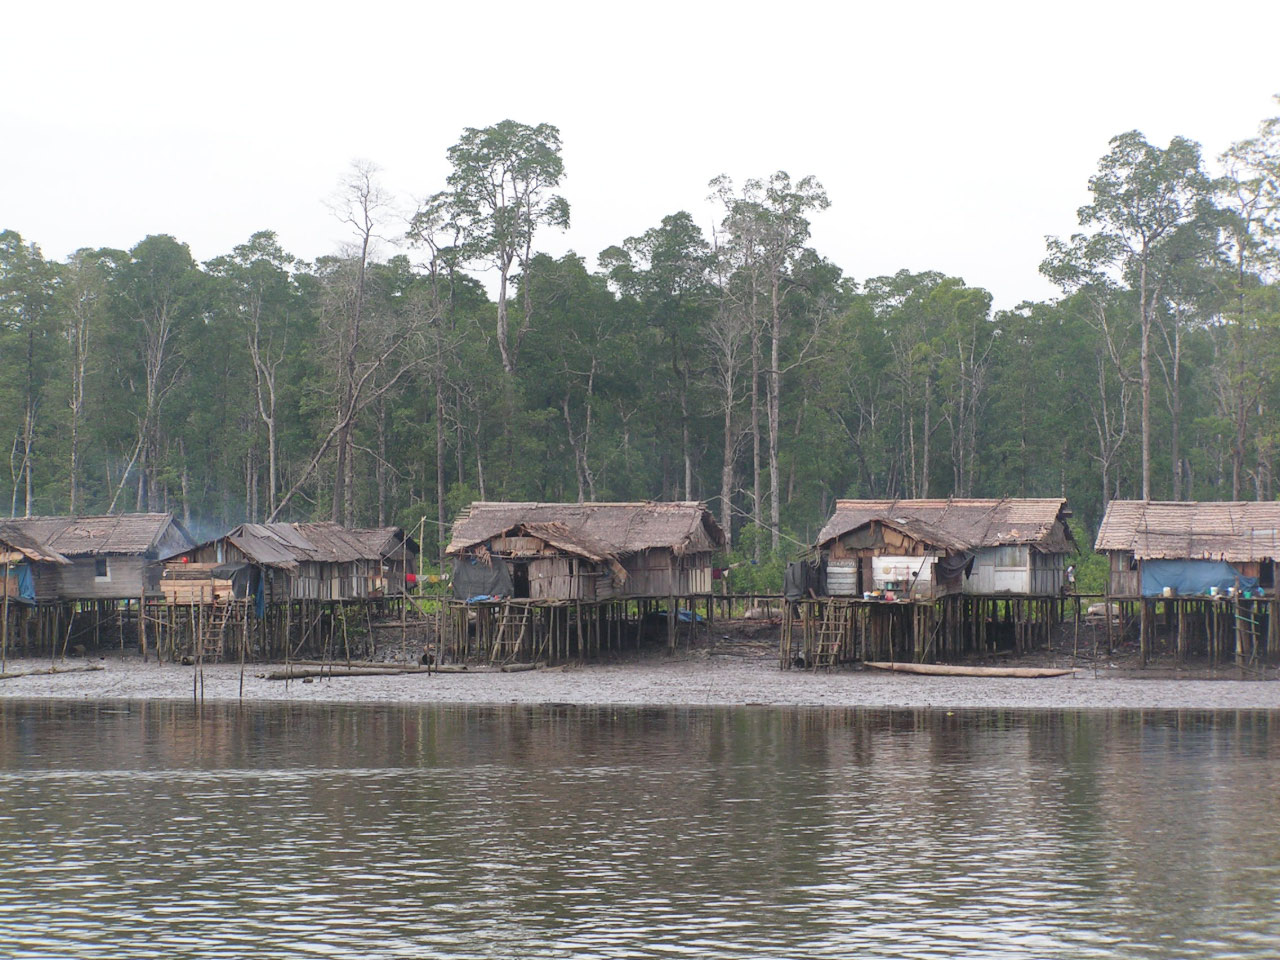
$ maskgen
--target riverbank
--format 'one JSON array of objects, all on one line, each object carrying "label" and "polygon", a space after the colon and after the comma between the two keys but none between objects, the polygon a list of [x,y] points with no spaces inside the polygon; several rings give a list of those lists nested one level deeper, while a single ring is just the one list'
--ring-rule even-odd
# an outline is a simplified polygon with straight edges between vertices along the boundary
[{"label": "riverbank", "polygon": [[[252,701],[489,704],[549,704],[660,706],[733,706],[744,705],[909,708],[1150,709],[1280,709],[1280,683],[1232,680],[1140,679],[1112,677],[1083,668],[1071,676],[1043,679],[918,676],[858,670],[828,672],[779,671],[776,662],[697,654],[629,663],[563,667],[516,673],[458,673],[347,677],[286,682],[267,680],[267,666],[247,665],[243,677],[243,699]],[[198,681],[195,668],[134,659],[96,661],[103,670],[24,676],[0,681],[0,699],[145,700],[190,700]],[[205,701],[234,701],[241,698],[241,670],[237,664],[216,664],[202,667]],[[10,671],[49,669],[47,660],[10,660]],[[86,664],[68,660],[67,668]]]}]

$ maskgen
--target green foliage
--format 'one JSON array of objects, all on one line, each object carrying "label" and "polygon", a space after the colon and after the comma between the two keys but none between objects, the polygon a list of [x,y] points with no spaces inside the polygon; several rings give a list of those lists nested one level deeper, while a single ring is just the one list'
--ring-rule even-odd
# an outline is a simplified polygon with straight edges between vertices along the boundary
[{"label": "green foliage", "polygon": [[1067,563],[1075,566],[1076,592],[1082,594],[1105,594],[1109,572],[1109,562],[1106,556],[1093,551],[1094,533],[1079,516],[1073,516],[1069,521],[1069,527],[1077,547],[1077,552],[1067,558]]},{"label": "green foliage", "polygon": [[[411,252],[363,262],[345,252],[300,263],[265,229],[201,266],[177,238],[149,236],[129,250],[84,250],[57,264],[12,230],[0,235],[0,418],[8,508],[19,513],[68,510],[75,482],[76,510],[173,509],[202,533],[265,517],[289,494],[282,520],[331,516],[337,464],[333,435],[348,383],[368,390],[349,425],[354,522],[426,523],[434,544],[440,510],[449,520],[474,499],[704,499],[731,524],[732,589],[777,592],[787,557],[813,539],[838,497],[1067,496],[1076,512],[1078,589],[1100,590],[1106,565],[1088,549],[1106,498],[1140,496],[1146,459],[1153,497],[1273,498],[1280,446],[1280,120],[1228,152],[1228,179],[1207,183],[1196,145],[1181,138],[1160,149],[1133,132],[1116,138],[1099,164],[1078,236],[1051,241],[1043,270],[1062,287],[1062,298],[993,313],[987,290],[936,270],[903,270],[857,283],[810,245],[809,217],[828,204],[813,178],[712,183],[725,212],[713,235],[681,210],[587,258],[538,252],[539,237],[568,223],[560,134],[553,125],[506,122],[465,131],[449,154],[449,178],[412,219]],[[1150,453],[1142,456],[1143,339],[1145,335]],[[497,267],[499,301],[490,300],[479,271]],[[358,296],[364,313],[353,346],[347,333]],[[777,466],[778,522],[771,514],[770,466]],[[776,465],[770,463],[770,419],[776,415]]]},{"label": "green foliage", "polygon": [[[737,542],[733,549],[728,550],[717,564],[731,568],[726,575],[729,591],[736,593],[776,594],[781,592],[787,557],[769,553],[770,532],[765,528],[748,523],[740,530]],[[763,556],[758,562],[755,558],[758,552]]]}]

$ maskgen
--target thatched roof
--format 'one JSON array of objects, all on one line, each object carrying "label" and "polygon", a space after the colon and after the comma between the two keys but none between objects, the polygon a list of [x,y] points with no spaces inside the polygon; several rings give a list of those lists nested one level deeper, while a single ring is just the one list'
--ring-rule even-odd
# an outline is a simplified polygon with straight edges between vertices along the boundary
[{"label": "thatched roof", "polygon": [[1242,562],[1280,559],[1280,502],[1233,501],[1229,502],[1173,502],[1113,500],[1109,503],[1095,542],[1097,551],[1130,551],[1138,559],[1200,559]]},{"label": "thatched roof", "polygon": [[[5,523],[66,557],[109,555],[133,555],[163,559],[161,552],[174,553],[194,543],[188,533],[172,515],[167,513],[137,513],[129,514],[70,517],[37,517],[15,518]],[[177,545],[176,549],[160,550],[162,541]]]},{"label": "thatched roof", "polygon": [[527,502],[474,502],[455,521],[446,555],[457,555],[490,540],[522,529],[570,552],[595,559],[612,559],[650,549],[668,549],[677,555],[713,551],[725,543],[725,535],[703,502],[647,502],[554,504]]},{"label": "thatched roof", "polygon": [[601,562],[613,556],[615,552],[611,546],[575,531],[562,522],[535,522],[519,524],[516,529],[526,535],[539,538],[562,552],[579,556],[592,561]]},{"label": "thatched roof", "polygon": [[818,536],[817,547],[824,548],[836,539],[872,520],[891,521],[900,529],[914,537],[945,546],[950,542],[953,550],[1025,544],[1044,553],[1068,553],[1075,547],[1065,520],[1071,515],[1064,498],[1011,499],[968,499],[837,500],[835,512]]},{"label": "thatched roof", "polygon": [[224,538],[238,549],[251,561],[263,566],[292,570],[301,562],[340,563],[366,560],[379,561],[398,552],[403,542],[410,553],[417,553],[417,544],[398,527],[360,528],[345,528],[338,524],[328,522],[308,523],[277,523],[245,523],[230,532]]},{"label": "thatched roof", "polygon": [[66,557],[42,543],[8,522],[0,522],[0,555],[18,555],[34,562],[45,562],[65,565],[71,563]]}]

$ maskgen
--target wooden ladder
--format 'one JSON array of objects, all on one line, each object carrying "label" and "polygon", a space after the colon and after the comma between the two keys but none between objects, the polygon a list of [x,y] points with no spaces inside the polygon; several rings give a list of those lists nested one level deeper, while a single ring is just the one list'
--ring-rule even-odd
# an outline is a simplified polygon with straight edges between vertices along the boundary
[{"label": "wooden ladder", "polygon": [[494,635],[490,658],[493,663],[510,663],[517,657],[528,631],[532,618],[532,608],[523,604],[512,605],[508,602],[503,604],[499,612],[497,629]]},{"label": "wooden ladder", "polygon": [[814,638],[815,642],[813,669],[833,667],[838,661],[844,636],[842,620],[836,613],[836,604],[827,602],[822,619],[817,622]]},{"label": "wooden ladder", "polygon": [[212,605],[209,618],[205,625],[206,655],[220,660],[224,654],[227,625],[239,621],[247,605],[247,601],[239,601],[228,598],[216,602]]}]

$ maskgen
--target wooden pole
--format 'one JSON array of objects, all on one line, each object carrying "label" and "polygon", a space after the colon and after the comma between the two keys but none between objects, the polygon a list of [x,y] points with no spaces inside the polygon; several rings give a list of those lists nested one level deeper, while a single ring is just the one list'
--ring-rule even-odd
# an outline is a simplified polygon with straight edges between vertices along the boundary
[{"label": "wooden pole", "polygon": [[146,636],[145,615],[145,588],[139,599],[138,632],[140,649],[144,664],[148,659],[148,648]]},{"label": "wooden pole", "polygon": [[7,657],[9,634],[9,610],[10,562],[7,556],[4,561],[3,590],[3,611],[0,615],[0,672],[7,672]]},{"label": "wooden pole", "polygon": [[676,646],[676,602],[674,596],[669,596],[667,606],[668,648],[670,653],[674,653]]}]

